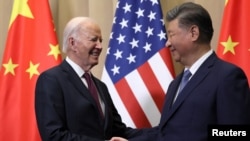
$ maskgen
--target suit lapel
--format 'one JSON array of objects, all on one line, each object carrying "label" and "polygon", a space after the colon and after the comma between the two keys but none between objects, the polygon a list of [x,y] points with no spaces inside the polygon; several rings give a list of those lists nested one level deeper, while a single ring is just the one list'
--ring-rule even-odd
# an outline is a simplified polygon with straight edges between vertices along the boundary
[{"label": "suit lapel", "polygon": [[109,113],[108,109],[109,111],[108,107],[107,98],[105,95],[106,91],[105,93],[101,83],[98,79],[93,76],[93,79],[96,86],[98,90],[99,94],[99,95],[101,98],[105,106],[103,107],[105,107],[104,110],[105,115],[104,116],[104,128],[105,130],[108,128],[108,124],[109,122],[108,121],[109,117],[108,119],[109,114],[107,113]]},{"label": "suit lapel", "polygon": [[166,105],[167,109],[171,109],[172,107],[172,103],[175,96],[176,91],[177,92],[179,85],[179,84],[181,80],[181,76],[184,74],[182,73],[181,75],[177,76],[175,80],[173,81],[169,87],[168,93],[165,95],[167,95],[166,100]]},{"label": "suit lapel", "polygon": [[174,80],[172,85],[169,89],[167,93],[171,94],[171,95],[167,101],[165,107],[164,105],[164,110],[166,110],[167,111],[163,111],[163,113],[161,121],[161,125],[165,124],[176,111],[180,108],[182,104],[188,96],[192,94],[192,92],[202,81],[207,76],[211,69],[216,59],[218,59],[214,52],[200,67],[187,84],[183,89],[179,96],[173,105],[172,104],[173,98],[175,94],[177,91],[179,84],[181,80],[181,75],[182,77],[183,73]]},{"label": "suit lapel", "polygon": [[169,116],[169,115],[173,115],[169,113],[173,110],[171,110],[172,108],[172,102],[174,98],[176,92],[178,88],[178,84],[179,84],[181,79],[181,75],[180,75],[176,77],[176,79],[171,82],[168,88],[168,91],[167,91],[165,100],[163,109],[160,123],[162,123],[166,121],[167,118],[168,120]]},{"label": "suit lapel", "polygon": [[102,123],[104,127],[104,131],[108,130],[108,128],[110,128],[109,122],[110,124],[109,120],[113,120],[113,119],[109,117],[109,115],[110,111],[108,111],[109,109],[108,105],[109,105],[107,96],[104,95],[108,92],[105,92],[105,90],[102,86],[103,84],[94,76],[92,77],[95,84],[98,90],[100,96],[105,106],[103,107],[105,107],[104,110],[105,114],[104,117],[104,121],[102,120],[103,122]]},{"label": "suit lapel", "polygon": [[79,95],[80,94],[86,98],[90,101],[91,101],[92,104],[96,106],[94,103],[95,102],[88,90],[88,88],[84,85],[82,81],[72,67],[64,60],[61,65],[63,71],[65,71],[67,76],[66,76],[69,81],[72,85],[74,87],[79,91]]}]

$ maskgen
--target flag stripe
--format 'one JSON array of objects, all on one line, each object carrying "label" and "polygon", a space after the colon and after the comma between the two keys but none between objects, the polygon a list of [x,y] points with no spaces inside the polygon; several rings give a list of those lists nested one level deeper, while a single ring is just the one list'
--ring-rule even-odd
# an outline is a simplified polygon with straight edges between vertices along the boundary
[{"label": "flag stripe", "polygon": [[112,82],[107,72],[105,66],[102,74],[102,79],[106,81],[105,82],[109,89],[109,91],[112,97],[113,102],[117,109],[119,114],[120,114],[123,122],[127,124],[127,126],[132,127],[136,127],[133,121],[124,104],[122,100],[121,99],[121,98]]},{"label": "flag stripe", "polygon": [[165,63],[163,63],[167,65],[167,71],[164,72],[170,74],[172,75],[168,75],[168,78],[170,78],[166,80],[172,80],[175,75],[175,73],[172,60],[170,52],[168,48],[167,47],[163,47],[165,48],[162,48],[159,52],[162,59]]},{"label": "flag stripe", "polygon": [[149,63],[147,62],[142,65],[142,66],[138,68],[138,70],[142,77],[141,78],[143,79],[144,83],[148,89],[151,93],[151,95],[154,100],[155,104],[156,104],[159,111],[161,111],[163,105],[163,101],[162,100],[164,97],[165,93],[162,89],[157,79],[156,78],[154,73],[151,68]]},{"label": "flag stripe", "polygon": [[[161,54],[157,53],[152,58],[148,60],[148,63],[146,63],[137,70],[141,74],[135,73],[137,74],[131,75],[135,72],[133,72],[126,77],[126,80],[128,84],[132,92],[133,90],[133,94],[136,98],[136,93],[143,93],[154,94],[155,91],[157,94],[150,96],[151,102],[148,101],[144,95],[143,96],[142,98],[138,97],[135,99],[139,102],[137,103],[142,103],[146,101],[147,101],[147,105],[154,105],[157,104],[157,109],[149,110],[147,106],[146,107],[145,109],[142,109],[147,116],[145,116],[149,121],[152,127],[152,125],[157,125],[160,117],[160,112],[162,108],[163,100],[170,81],[166,81],[168,80],[172,80],[173,79],[172,75],[169,71],[167,66],[166,66],[165,62],[162,58]],[[123,114],[126,108],[121,109],[120,106],[124,107],[124,105],[120,103],[126,103],[127,98],[125,98],[125,101],[116,102],[118,98],[119,100],[119,95],[113,86],[113,88],[110,88],[111,85],[112,87],[112,82],[107,83],[107,80],[106,82],[106,83],[109,87],[112,97],[115,97],[114,103],[118,108],[118,112],[121,111],[120,113],[122,117],[129,117],[129,114],[125,115]],[[126,122],[129,125],[134,127],[133,121],[130,120],[128,121],[128,118],[123,118],[123,121],[127,120]],[[102,79],[106,80],[109,78],[108,76],[103,73],[103,77]],[[138,104],[140,105],[139,109],[141,107],[145,107],[145,104]],[[154,99],[155,98],[157,100],[152,100],[152,98]],[[140,90],[140,92],[139,92],[135,90]],[[135,112],[133,111],[129,111],[129,113],[131,112]],[[137,82],[141,82],[140,84]],[[130,102],[127,104],[131,104]],[[124,84],[123,87],[121,88],[124,88]],[[135,80],[136,77],[136,82]],[[161,92],[156,92],[159,91]],[[135,106],[134,109],[136,108]]]},{"label": "flag stripe", "polygon": [[163,48],[159,53],[156,54],[148,61],[151,67],[161,86],[161,90],[162,88],[165,94],[166,94],[168,87],[168,86],[173,79],[173,77],[171,71],[167,65],[165,60],[166,56],[163,56],[164,55],[166,54],[161,55],[163,54],[160,52],[164,52],[162,50],[164,50]]},{"label": "flag stripe", "polygon": [[[110,90],[111,88],[111,97],[120,97],[120,103],[114,102],[114,103],[126,124],[139,128],[144,127],[150,127],[158,125],[161,115],[161,111],[165,95],[170,81],[172,81],[174,73],[170,54],[168,48],[165,47],[166,39],[166,32],[163,17],[159,0],[142,1],[130,0],[118,0],[117,5],[116,13],[114,17],[112,31],[110,35],[109,47],[107,51],[107,55],[105,63],[105,68],[103,74],[102,79],[107,85]],[[128,115],[122,114],[126,110]]]},{"label": "flag stripe", "polygon": [[[125,77],[127,81],[127,82],[131,89],[133,93],[144,112],[146,116],[147,120],[149,120],[150,124],[150,125],[146,127],[151,127],[151,125],[157,125],[159,121],[160,113],[159,109],[158,109],[156,104],[151,94],[153,93],[149,91],[149,90],[142,78],[146,77],[144,76],[143,76],[139,73],[138,69],[136,70],[135,70]],[[144,63],[143,67],[145,65]],[[133,106],[132,104],[131,108]],[[136,82],[135,80],[136,77]]]},{"label": "flag stripe", "polygon": [[146,116],[132,91],[127,82],[125,79],[122,79],[116,83],[115,86],[117,89],[117,91],[129,113],[134,122],[136,126],[136,127],[140,128],[145,126],[147,127],[151,127],[151,126]]}]

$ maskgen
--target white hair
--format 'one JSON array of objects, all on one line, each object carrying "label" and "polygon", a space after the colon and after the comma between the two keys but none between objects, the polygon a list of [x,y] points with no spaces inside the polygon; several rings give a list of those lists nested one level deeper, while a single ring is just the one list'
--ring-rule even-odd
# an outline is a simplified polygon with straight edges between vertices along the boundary
[{"label": "white hair", "polygon": [[67,52],[68,46],[68,41],[69,37],[73,37],[73,38],[77,39],[81,26],[81,22],[82,23],[87,20],[90,20],[90,18],[86,17],[76,17],[72,19],[71,19],[67,24],[65,27],[63,35],[63,46],[62,50],[65,54]]}]

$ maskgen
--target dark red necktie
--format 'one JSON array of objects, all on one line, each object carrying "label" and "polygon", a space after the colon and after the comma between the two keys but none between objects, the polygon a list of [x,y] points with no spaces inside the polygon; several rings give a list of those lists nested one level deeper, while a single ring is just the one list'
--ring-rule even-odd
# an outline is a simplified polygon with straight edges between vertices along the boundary
[{"label": "dark red necktie", "polygon": [[98,96],[98,92],[96,87],[92,79],[91,78],[89,73],[86,73],[83,75],[87,82],[88,86],[88,88],[94,99],[96,103],[101,116],[104,117],[101,107],[100,102]]}]

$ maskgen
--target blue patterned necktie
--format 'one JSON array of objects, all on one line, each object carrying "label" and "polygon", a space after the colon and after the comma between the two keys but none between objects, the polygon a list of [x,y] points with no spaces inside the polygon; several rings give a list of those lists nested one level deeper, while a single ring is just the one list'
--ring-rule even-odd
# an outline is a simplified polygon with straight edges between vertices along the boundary
[{"label": "blue patterned necktie", "polygon": [[179,92],[179,94],[188,82],[190,77],[192,74],[187,68],[186,72],[185,70],[180,84]]},{"label": "blue patterned necktie", "polygon": [[174,99],[173,103],[174,103],[182,90],[188,82],[190,77],[191,77],[192,74],[189,70],[188,68],[187,70],[185,70],[183,75],[182,78],[181,82],[179,86],[179,90]]}]

